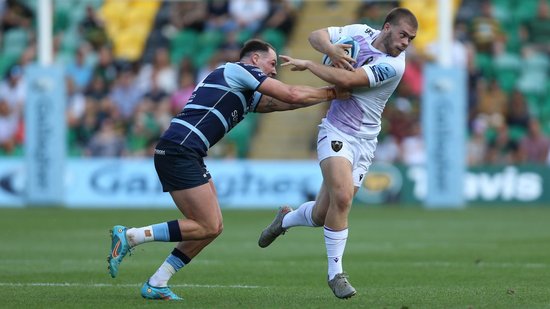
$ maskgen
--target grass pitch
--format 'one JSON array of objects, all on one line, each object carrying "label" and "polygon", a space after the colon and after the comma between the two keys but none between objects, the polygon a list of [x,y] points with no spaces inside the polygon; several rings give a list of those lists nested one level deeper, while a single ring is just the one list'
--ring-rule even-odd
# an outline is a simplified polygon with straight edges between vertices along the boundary
[{"label": "grass pitch", "polygon": [[180,217],[175,210],[78,210],[56,209],[0,209],[0,308],[122,308],[153,307],[218,308],[338,308],[550,308],[550,207],[518,207],[512,208],[470,208],[459,211],[429,211],[418,208],[374,208],[354,207],[351,214],[350,233],[344,258],[344,267],[359,295],[349,300],[336,299],[326,284],[326,257],[321,229],[294,228],[266,249],[257,247],[258,234],[273,218],[275,210],[224,210],[225,229],[223,234],[171,280],[172,289],[186,300],[179,302],[149,301],[140,298],[140,287],[164,260],[174,246],[168,243],[150,243],[140,246],[122,263],[118,277],[112,280],[108,274],[106,259],[110,246],[109,229],[115,224],[139,226],[171,220]]}]

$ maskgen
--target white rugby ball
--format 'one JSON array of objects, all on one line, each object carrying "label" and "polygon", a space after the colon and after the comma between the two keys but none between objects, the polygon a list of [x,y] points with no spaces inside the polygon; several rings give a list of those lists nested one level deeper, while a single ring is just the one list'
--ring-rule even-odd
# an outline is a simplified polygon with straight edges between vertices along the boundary
[{"label": "white rugby ball", "polygon": [[[360,47],[358,43],[352,38],[347,36],[341,38],[333,44],[348,44],[353,46],[351,47],[346,49],[346,53],[351,56],[354,60],[357,60],[357,57],[359,53]],[[332,61],[329,56],[325,54],[322,59],[322,64],[327,65],[332,65]]]}]

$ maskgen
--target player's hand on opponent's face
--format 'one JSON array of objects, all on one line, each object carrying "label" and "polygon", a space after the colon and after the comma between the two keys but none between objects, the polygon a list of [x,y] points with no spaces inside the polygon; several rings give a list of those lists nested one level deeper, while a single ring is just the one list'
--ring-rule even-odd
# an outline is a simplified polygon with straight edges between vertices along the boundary
[{"label": "player's hand on opponent's face", "polygon": [[336,93],[336,99],[342,99],[340,100],[348,99],[351,97],[352,91],[351,89],[341,88],[336,86],[332,87],[335,89]]},{"label": "player's hand on opponent's face", "polygon": [[281,67],[288,66],[292,66],[290,71],[303,71],[307,69],[307,61],[309,60],[295,59],[293,58],[288,56],[282,55],[278,56],[285,61],[281,64]]},{"label": "player's hand on opponent's face", "polygon": [[333,44],[327,54],[331,60],[334,67],[345,69],[351,71],[355,71],[352,65],[356,62],[345,50],[353,46],[349,44]]}]

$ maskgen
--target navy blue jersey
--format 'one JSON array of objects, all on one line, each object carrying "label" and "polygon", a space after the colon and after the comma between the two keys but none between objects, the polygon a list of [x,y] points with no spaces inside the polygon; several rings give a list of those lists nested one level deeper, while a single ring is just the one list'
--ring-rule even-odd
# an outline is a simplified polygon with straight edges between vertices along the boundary
[{"label": "navy blue jersey", "polygon": [[204,157],[208,149],[216,143],[238,123],[242,120],[247,113],[255,110],[262,94],[255,91],[267,77],[258,67],[238,62],[239,63],[227,63],[217,68],[204,79],[195,89],[188,102],[180,113],[173,118],[169,127],[160,138],[174,142],[192,149]]}]

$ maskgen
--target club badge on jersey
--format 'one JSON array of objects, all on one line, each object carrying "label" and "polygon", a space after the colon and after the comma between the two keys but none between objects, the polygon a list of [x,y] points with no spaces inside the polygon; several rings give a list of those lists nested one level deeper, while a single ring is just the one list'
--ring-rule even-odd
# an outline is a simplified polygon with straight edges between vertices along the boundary
[{"label": "club badge on jersey", "polygon": [[343,145],[343,142],[341,141],[331,141],[331,147],[333,151],[338,152],[342,149]]}]

